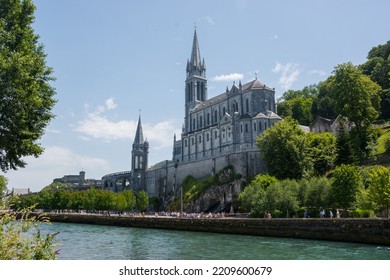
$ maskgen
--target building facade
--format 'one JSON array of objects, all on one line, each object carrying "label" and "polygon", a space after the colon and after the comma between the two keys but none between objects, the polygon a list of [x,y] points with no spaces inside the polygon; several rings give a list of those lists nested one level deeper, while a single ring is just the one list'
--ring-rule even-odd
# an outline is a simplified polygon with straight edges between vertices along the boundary
[{"label": "building facade", "polygon": [[[147,160],[149,144],[143,140],[141,120],[139,121],[132,151],[132,171],[127,173],[128,178],[133,181],[128,185],[133,185],[138,189],[142,188],[147,191],[150,196],[155,196],[163,199],[168,199],[177,193],[181,183],[189,174],[199,179],[212,175],[228,165],[233,165],[236,171],[244,177],[253,176],[265,170],[256,145],[257,136],[281,119],[275,112],[275,88],[270,88],[256,79],[244,84],[239,81],[238,85],[234,84],[229,90],[228,86],[225,92],[209,99],[208,95],[205,59],[201,58],[197,33],[195,29],[193,40],[191,55],[187,62],[184,95],[185,116],[180,140],[174,134],[172,159],[158,164],[150,168],[147,167]],[[102,178],[104,187],[111,188],[116,186],[127,187],[121,183],[123,178],[106,175]]]}]

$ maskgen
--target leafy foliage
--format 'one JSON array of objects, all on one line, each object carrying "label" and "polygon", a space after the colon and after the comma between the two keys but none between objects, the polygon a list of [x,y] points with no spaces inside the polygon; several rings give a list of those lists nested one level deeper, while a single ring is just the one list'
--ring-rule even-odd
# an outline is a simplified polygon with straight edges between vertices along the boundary
[{"label": "leafy foliage", "polygon": [[[375,206],[376,210],[384,209],[388,209],[390,206],[390,171],[388,168],[381,166],[376,166],[370,170],[369,174],[368,191],[368,196]],[[386,216],[389,216],[388,212]]]},{"label": "leafy foliage", "polygon": [[55,103],[53,98],[55,91],[49,82],[53,80],[52,69],[46,66],[45,56],[42,45],[38,44],[38,36],[34,34],[31,26],[34,20],[35,5],[29,0],[0,0],[0,128],[0,167],[2,171],[23,167],[27,164],[20,158],[31,155],[37,157],[43,152],[43,148],[36,141],[42,136],[49,121],[54,117],[51,111]]},{"label": "leafy foliage", "polygon": [[241,201],[242,208],[252,212],[257,216],[261,214],[264,210],[265,196],[267,190],[270,185],[279,181],[274,177],[267,174],[263,175],[257,175],[244,190],[240,193],[239,198],[240,203]]},{"label": "leafy foliage", "polygon": [[261,155],[266,162],[270,175],[277,177],[278,179],[293,178],[301,178],[307,169],[307,162],[305,161],[306,153],[305,146],[306,148],[306,137],[304,132],[298,125],[297,121],[289,117],[288,117],[283,120],[278,122],[272,127],[268,129],[257,138],[257,144],[260,150]]},{"label": "leafy foliage", "polygon": [[120,193],[115,193],[111,191],[91,188],[86,191],[79,191],[65,188],[64,186],[57,188],[45,188],[37,194],[33,194],[25,196],[9,198],[13,209],[20,209],[36,205],[38,209],[51,210],[63,210],[70,209],[78,211],[81,210],[96,210],[100,211],[107,210],[130,210],[134,209],[143,211],[149,206],[149,199],[148,195],[145,191],[141,191],[137,194],[130,190],[126,190]]},{"label": "leafy foliage", "polygon": [[363,188],[362,178],[357,167],[350,165],[345,165],[343,164],[335,168],[332,178],[332,182],[331,193],[332,201],[335,207],[347,209],[353,208],[357,200],[357,195],[359,191]]},{"label": "leafy foliage", "polygon": [[17,212],[12,212],[6,211],[0,213],[0,260],[47,260],[56,258],[56,253],[54,239],[56,234],[50,234],[42,235],[38,226],[42,223],[46,223],[47,221],[43,219],[38,219],[29,216],[30,211],[28,210]]},{"label": "leafy foliage", "polygon": [[333,134],[329,133],[309,133],[306,135],[308,139],[307,144],[307,155],[311,162],[312,162],[314,174],[315,176],[324,175],[328,171],[334,168],[337,154],[336,145],[336,138]]}]

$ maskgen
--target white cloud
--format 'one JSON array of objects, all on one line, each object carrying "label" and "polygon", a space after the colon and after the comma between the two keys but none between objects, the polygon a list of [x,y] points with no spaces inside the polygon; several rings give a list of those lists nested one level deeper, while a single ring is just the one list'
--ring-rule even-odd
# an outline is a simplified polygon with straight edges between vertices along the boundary
[{"label": "white cloud", "polygon": [[292,63],[288,63],[284,65],[278,62],[277,62],[275,66],[272,70],[273,73],[280,73],[279,83],[281,86],[283,90],[288,90],[297,79],[300,73],[300,71],[297,67],[300,65]]},{"label": "white cloud", "polygon": [[321,70],[312,70],[308,72],[310,73],[308,74],[314,75],[318,75],[322,77],[322,76],[326,76],[327,74],[325,71]]},{"label": "white cloud", "polygon": [[232,74],[222,75],[218,75],[211,79],[211,80],[216,81],[231,81],[242,80],[244,77],[244,75],[240,73],[230,73]]},{"label": "white cloud", "polygon": [[107,110],[112,110],[116,108],[117,106],[118,105],[114,102],[114,98],[113,97],[109,97],[111,98],[107,99],[105,103],[106,105]]},{"label": "white cloud", "polygon": [[[85,118],[77,123],[74,127],[74,130],[83,134],[78,138],[88,141],[92,139],[100,139],[107,142],[119,140],[127,140],[132,141],[135,135],[138,122],[138,120],[124,120],[114,121],[109,119],[109,117],[104,115],[104,111],[100,110],[100,106],[98,106],[96,111],[94,112],[87,113]],[[150,144],[150,149],[160,149],[172,146],[173,137],[173,133],[180,134],[180,130],[175,128],[173,120],[160,120],[160,122],[154,124],[142,123],[144,138],[147,138]]]},{"label": "white cloud", "polygon": [[206,16],[205,19],[208,23],[214,25],[215,23],[213,20],[210,16]]},{"label": "white cloud", "polygon": [[81,155],[68,148],[59,146],[50,146],[45,148],[44,152],[39,158],[29,157],[23,158],[27,163],[26,167],[17,171],[11,170],[7,172],[6,176],[9,180],[8,188],[29,188],[33,191],[38,191],[51,183],[53,179],[61,177],[65,175],[73,174],[77,174],[82,170],[86,171],[86,177],[98,179],[101,178],[101,174],[105,174],[110,171],[110,167],[108,163],[105,159]]}]

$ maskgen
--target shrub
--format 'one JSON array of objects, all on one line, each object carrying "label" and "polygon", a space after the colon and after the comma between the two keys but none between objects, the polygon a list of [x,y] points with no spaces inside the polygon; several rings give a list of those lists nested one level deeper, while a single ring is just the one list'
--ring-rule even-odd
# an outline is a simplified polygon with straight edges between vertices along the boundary
[{"label": "shrub", "polygon": [[39,225],[42,223],[47,223],[47,220],[33,217],[30,217],[30,210],[22,210],[24,211],[16,212],[4,211],[0,213],[0,260],[47,260],[56,258],[56,254],[54,240],[56,234],[48,234],[44,236],[40,233]]}]

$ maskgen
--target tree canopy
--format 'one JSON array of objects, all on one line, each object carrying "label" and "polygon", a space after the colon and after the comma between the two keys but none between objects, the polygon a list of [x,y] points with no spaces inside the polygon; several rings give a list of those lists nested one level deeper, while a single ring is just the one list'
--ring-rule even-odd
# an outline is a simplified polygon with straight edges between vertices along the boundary
[{"label": "tree canopy", "polygon": [[297,121],[289,117],[288,117],[283,120],[278,122],[273,126],[269,128],[257,138],[257,144],[260,150],[260,152],[263,158],[267,163],[268,168],[270,175],[277,177],[278,179],[295,178],[301,178],[304,174],[307,164],[305,157],[306,138],[305,133],[298,125]]},{"label": "tree canopy", "polygon": [[38,43],[38,37],[31,26],[34,21],[35,7],[31,0],[0,0],[0,167],[2,171],[24,167],[26,163],[21,158],[25,156],[38,156],[43,152],[43,148],[37,141],[43,135],[45,127],[54,116],[51,111],[55,103],[54,96],[56,90],[49,84],[53,80],[52,71],[46,64],[43,45]]}]

